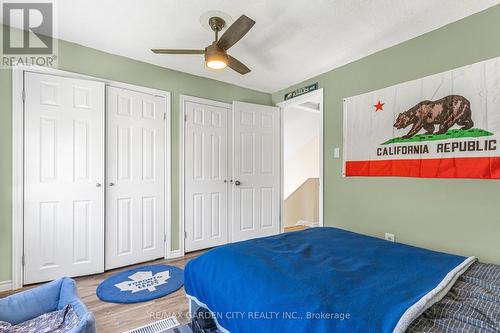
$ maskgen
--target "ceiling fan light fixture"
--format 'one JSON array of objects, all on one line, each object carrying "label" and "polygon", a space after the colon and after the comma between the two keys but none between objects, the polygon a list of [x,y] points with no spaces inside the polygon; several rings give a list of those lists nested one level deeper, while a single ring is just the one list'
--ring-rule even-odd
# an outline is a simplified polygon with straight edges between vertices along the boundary
[{"label": "ceiling fan light fixture", "polygon": [[215,34],[215,39],[211,45],[207,46],[204,50],[200,49],[151,49],[154,54],[204,54],[205,67],[216,70],[221,70],[228,67],[242,75],[248,74],[251,70],[241,62],[235,58],[227,54],[227,50],[239,41],[254,25],[256,22],[245,15],[241,15],[234,23],[229,26],[219,38],[219,34],[226,25],[226,21],[222,18],[218,16],[211,16],[208,20],[208,24]]},{"label": "ceiling fan light fixture", "polygon": [[227,63],[225,61],[219,60],[209,60],[211,61],[207,61],[206,66],[212,69],[218,70],[223,69],[226,67],[227,67]]},{"label": "ceiling fan light fixture", "polygon": [[214,44],[208,47],[207,47],[205,55],[205,62],[207,67],[209,68],[218,70],[223,69],[228,66],[228,57],[226,53],[222,50],[221,50]]}]

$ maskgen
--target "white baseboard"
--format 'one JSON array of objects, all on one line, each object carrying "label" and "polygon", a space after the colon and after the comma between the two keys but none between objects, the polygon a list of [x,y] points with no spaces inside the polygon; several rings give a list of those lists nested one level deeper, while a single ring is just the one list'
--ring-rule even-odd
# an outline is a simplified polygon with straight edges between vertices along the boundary
[{"label": "white baseboard", "polygon": [[317,227],[319,226],[319,222],[309,221],[304,220],[300,220],[294,225],[297,226],[313,227]]},{"label": "white baseboard", "polygon": [[180,249],[176,250],[170,251],[167,257],[167,259],[173,259],[182,257],[182,255]]},{"label": "white baseboard", "polygon": [[8,281],[0,281],[0,292],[7,291],[13,290],[12,289],[12,284],[11,280],[6,280]]}]

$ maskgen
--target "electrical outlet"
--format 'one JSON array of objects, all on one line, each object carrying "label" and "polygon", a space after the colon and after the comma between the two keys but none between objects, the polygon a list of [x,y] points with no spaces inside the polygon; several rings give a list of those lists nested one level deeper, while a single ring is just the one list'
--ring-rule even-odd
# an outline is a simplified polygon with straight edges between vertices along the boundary
[{"label": "electrical outlet", "polygon": [[335,147],[334,150],[334,158],[340,158],[340,149],[339,147]]},{"label": "electrical outlet", "polygon": [[385,233],[385,240],[393,242],[395,242],[395,235],[390,233]]}]

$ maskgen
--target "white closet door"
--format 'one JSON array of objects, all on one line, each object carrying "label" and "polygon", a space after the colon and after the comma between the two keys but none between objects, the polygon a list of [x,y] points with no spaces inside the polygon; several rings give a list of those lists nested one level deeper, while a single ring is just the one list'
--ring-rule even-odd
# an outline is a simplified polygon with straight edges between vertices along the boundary
[{"label": "white closet door", "polygon": [[228,189],[227,167],[228,161],[228,112],[228,108],[207,105],[186,101],[184,106],[186,115],[185,133],[185,230],[186,234],[185,247],[186,252],[212,247],[227,243],[228,237],[227,229]]},{"label": "white closet door", "polygon": [[110,269],[164,257],[165,251],[165,147],[166,143],[165,124],[165,98],[114,87],[107,87],[108,122],[107,127],[108,144],[107,159],[108,181],[107,190],[106,251],[106,269]]},{"label": "white closet door", "polygon": [[25,134],[24,243],[25,266],[23,283],[27,284],[51,280],[64,276],[76,276],[103,272],[104,268],[104,174],[104,84],[96,82],[41,74],[25,73]]},{"label": "white closet door", "polygon": [[279,218],[280,214],[280,118],[279,108],[239,102],[233,102],[233,177],[234,181],[232,195],[233,208],[232,229],[232,240],[236,241],[277,234],[280,232]]}]

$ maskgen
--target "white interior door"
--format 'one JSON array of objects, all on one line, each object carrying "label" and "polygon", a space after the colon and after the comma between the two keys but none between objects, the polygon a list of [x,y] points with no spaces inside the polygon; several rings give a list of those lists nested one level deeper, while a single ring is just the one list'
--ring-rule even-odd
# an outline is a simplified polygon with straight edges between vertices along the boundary
[{"label": "white interior door", "polygon": [[165,126],[165,98],[124,89],[107,86],[107,95],[108,119],[107,126],[108,145],[107,158],[108,181],[107,186],[106,256],[106,269],[110,269],[164,257],[165,251],[165,158],[166,133]]},{"label": "white interior door", "polygon": [[277,234],[280,232],[280,147],[280,116],[279,109],[275,107],[238,102],[233,102],[233,181],[232,201],[233,207],[232,230],[232,240],[237,241]]},{"label": "white interior door", "polygon": [[34,73],[25,73],[25,98],[24,205],[24,253],[25,257],[24,282],[26,284],[52,280],[62,276],[76,276],[103,272],[104,268],[104,174],[104,125],[105,113],[104,104],[105,92],[103,83]]},{"label": "white interior door", "polygon": [[228,169],[228,122],[229,108],[208,105],[186,101],[184,107],[186,116],[185,121],[185,202],[185,252],[208,248],[227,243],[227,228],[228,190],[229,184],[227,175]]}]

